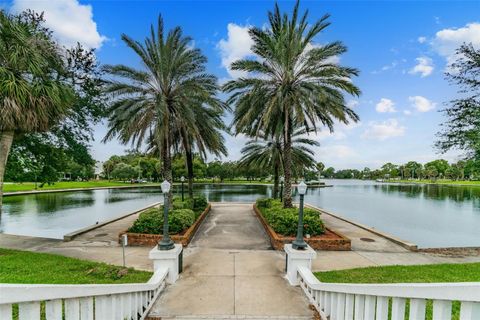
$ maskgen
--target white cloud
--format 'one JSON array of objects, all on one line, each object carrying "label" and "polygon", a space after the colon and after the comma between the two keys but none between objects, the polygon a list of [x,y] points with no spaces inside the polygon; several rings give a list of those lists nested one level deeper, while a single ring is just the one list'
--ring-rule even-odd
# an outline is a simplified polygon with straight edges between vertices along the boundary
[{"label": "white cloud", "polygon": [[396,119],[389,119],[382,122],[370,122],[368,127],[362,135],[362,138],[367,139],[372,139],[376,140],[383,141],[389,138],[403,136],[405,132],[405,127],[400,125]]},{"label": "white cloud", "polygon": [[395,105],[393,101],[389,99],[385,98],[381,98],[380,103],[379,101],[376,105],[376,111],[382,113],[391,113],[396,112],[396,110],[394,106]]},{"label": "white cloud", "polygon": [[348,106],[346,107],[353,108],[354,108],[358,106],[359,105],[359,101],[357,100],[352,100],[354,99],[350,100],[349,100],[346,105]]},{"label": "white cloud", "polygon": [[99,33],[97,29],[97,25],[93,19],[92,6],[80,4],[77,0],[46,1],[13,0],[12,10],[15,12],[20,12],[27,9],[31,9],[37,12],[44,12],[46,22],[46,26],[50,28],[54,33],[54,35],[62,45],[69,47],[75,46],[79,42],[88,48],[100,48],[102,44],[107,38]]},{"label": "white cloud", "polygon": [[435,108],[436,104],[436,103],[433,102],[424,97],[420,96],[411,96],[410,95],[409,100],[412,104],[412,105],[417,111],[422,112],[427,112]]},{"label": "white cloud", "polygon": [[426,42],[427,40],[427,38],[423,36],[419,36],[421,37],[418,37],[417,41],[422,44]]},{"label": "white cloud", "polygon": [[241,71],[231,70],[230,66],[233,62],[253,55],[251,48],[253,41],[248,32],[250,26],[241,26],[234,23],[229,23],[227,27],[228,33],[227,39],[222,39],[218,42],[217,47],[220,51],[221,56],[222,66],[226,68],[229,74],[232,78],[236,78],[247,74]]},{"label": "white cloud", "polygon": [[324,154],[326,157],[328,154],[328,158],[333,159],[341,159],[350,158],[358,155],[356,153],[351,147],[344,145],[330,145],[332,146],[327,146],[319,148],[321,149],[320,153]]},{"label": "white cloud", "polygon": [[459,48],[461,44],[466,43],[472,43],[475,47],[480,48],[480,22],[467,23],[464,27],[458,28],[449,28],[438,31],[435,36],[431,44],[434,50],[440,55],[446,58],[447,62],[447,66],[451,64],[456,59],[455,54],[455,50]]},{"label": "white cloud", "polygon": [[324,128],[326,129],[320,131],[315,135],[318,140],[324,140],[328,138],[330,138],[334,140],[342,140],[346,138],[351,131],[361,126],[361,122],[354,122],[347,124],[336,122],[334,125],[334,131],[332,134],[328,129]]},{"label": "white cloud", "polygon": [[412,114],[413,113],[409,110],[404,110],[403,113],[408,116]]},{"label": "white cloud", "polygon": [[430,75],[433,72],[434,68],[432,60],[428,57],[422,56],[424,57],[420,57],[416,58],[417,64],[408,72],[411,74],[416,74],[420,73],[421,77],[426,77]]}]

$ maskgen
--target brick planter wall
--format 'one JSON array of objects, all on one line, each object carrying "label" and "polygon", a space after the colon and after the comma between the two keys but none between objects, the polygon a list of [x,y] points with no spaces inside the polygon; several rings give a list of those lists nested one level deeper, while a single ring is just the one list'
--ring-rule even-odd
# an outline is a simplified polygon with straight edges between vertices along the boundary
[{"label": "brick planter wall", "polygon": [[[320,236],[313,237],[304,239],[307,244],[311,247],[316,250],[343,251],[351,251],[351,240],[340,233],[332,230],[326,227],[326,232]],[[292,242],[296,237],[286,237],[282,235],[276,233],[273,229],[267,222],[260,211],[254,203],[253,207],[254,211],[264,228],[268,236],[269,236],[272,247],[276,250],[283,250],[284,245]]]},{"label": "brick planter wall", "polygon": [[[126,233],[128,237],[128,246],[155,246],[158,242],[162,240],[163,236],[159,234],[152,234],[132,233],[126,231],[119,233],[119,243],[121,243],[121,237]],[[170,235],[171,239],[176,243],[181,243],[185,247],[188,245],[198,229],[201,223],[209,213],[211,208],[211,204],[208,204],[206,208],[197,219],[192,226],[189,227],[186,232],[182,235]]]}]

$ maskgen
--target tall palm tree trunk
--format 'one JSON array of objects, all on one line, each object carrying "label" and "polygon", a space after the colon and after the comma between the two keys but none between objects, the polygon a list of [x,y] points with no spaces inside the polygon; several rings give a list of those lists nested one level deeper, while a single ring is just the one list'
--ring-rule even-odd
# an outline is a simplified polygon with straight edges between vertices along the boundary
[{"label": "tall palm tree trunk", "polygon": [[276,199],[278,198],[279,190],[279,165],[278,161],[277,161],[274,166],[274,179],[273,194],[273,198]]},{"label": "tall palm tree trunk", "polygon": [[3,196],[3,185],[5,170],[7,162],[8,157],[11,147],[13,141],[14,133],[13,131],[5,131],[0,133],[0,215],[2,210]]},{"label": "tall palm tree trunk", "polygon": [[171,159],[170,148],[170,143],[168,135],[165,136],[162,145],[162,161],[163,169],[162,167],[164,178],[164,179],[170,182],[171,186],[170,191],[168,195],[169,207],[172,208],[173,206],[173,192],[172,194],[173,186]]},{"label": "tall palm tree trunk", "polygon": [[283,205],[284,208],[289,208],[293,207],[292,203],[291,184],[291,169],[292,164],[291,153],[291,145],[292,147],[290,124],[290,119],[288,109],[285,116],[284,139],[284,176],[285,180],[284,184]]},{"label": "tall palm tree trunk", "polygon": [[193,155],[191,149],[187,149],[186,152],[187,175],[188,177],[188,192],[189,198],[193,198]]},{"label": "tall palm tree trunk", "polygon": [[193,156],[191,144],[189,143],[187,134],[184,127],[183,127],[182,132],[182,141],[185,152],[186,166],[187,170],[188,188],[188,194],[189,198],[193,198],[193,180],[194,176],[193,171]]}]

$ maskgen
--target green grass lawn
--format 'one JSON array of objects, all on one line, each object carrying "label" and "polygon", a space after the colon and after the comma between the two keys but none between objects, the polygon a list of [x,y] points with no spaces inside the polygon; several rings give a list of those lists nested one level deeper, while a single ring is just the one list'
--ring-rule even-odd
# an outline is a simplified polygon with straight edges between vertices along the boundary
[{"label": "green grass lawn", "polygon": [[[101,180],[94,180],[90,181],[72,182],[67,181],[57,182],[51,185],[46,184],[42,187],[37,183],[37,190],[47,190],[70,189],[97,188],[104,187],[130,186],[132,187],[153,186],[159,186],[159,183],[150,183],[132,184],[128,182]],[[3,187],[3,192],[12,192],[31,191],[35,190],[35,183],[31,182],[17,183],[6,182]],[[224,180],[222,184],[267,184],[272,183],[267,181],[258,181],[236,180]],[[212,179],[196,179],[193,183],[212,183]],[[220,183],[220,180],[216,179],[214,183]],[[176,186],[181,182],[175,181]]]},{"label": "green grass lawn", "polygon": [[423,179],[421,180],[391,180],[391,182],[406,183],[428,184],[453,185],[456,186],[480,186],[480,181],[459,180],[439,179],[435,180],[435,181],[427,179]]},{"label": "green grass lawn", "polygon": [[0,248],[0,283],[46,284],[96,284],[119,283],[146,283],[153,273],[100,263],[66,257],[57,255],[5,249]]},{"label": "green grass lawn", "polygon": [[[101,180],[91,180],[93,181],[71,182],[65,181],[61,182],[57,182],[51,185],[45,184],[41,189],[38,183],[38,190],[47,190],[70,189],[95,188],[104,187],[129,186],[133,186],[160,185],[153,183],[132,184],[128,182],[113,181]],[[35,185],[33,182],[17,183],[8,183],[8,182],[4,184],[3,189],[4,192],[9,192],[30,191],[35,190]]]},{"label": "green grass lawn", "polygon": [[[323,272],[316,272],[315,275],[320,281],[331,283],[423,283],[446,282],[480,282],[480,263],[469,263],[467,264],[447,264],[431,265],[375,267]],[[460,304],[454,301],[452,309],[452,319],[459,319]],[[427,302],[427,320],[432,318],[432,301]],[[408,302],[407,304],[407,313],[408,311]]]}]

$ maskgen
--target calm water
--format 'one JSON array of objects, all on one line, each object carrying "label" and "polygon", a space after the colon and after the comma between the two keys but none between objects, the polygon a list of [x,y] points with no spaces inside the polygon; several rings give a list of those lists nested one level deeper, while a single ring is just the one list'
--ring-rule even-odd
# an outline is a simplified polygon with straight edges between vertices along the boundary
[{"label": "calm water", "polygon": [[[307,190],[306,201],[317,206],[415,243],[422,247],[480,246],[480,188],[470,187],[429,186],[382,184],[368,181],[328,180],[327,184],[334,184],[332,188],[311,188]],[[4,211],[0,219],[0,232],[15,234],[62,238],[64,234],[78,229],[143,207],[157,201],[162,201],[158,188],[103,190],[4,197]],[[259,197],[270,196],[272,187],[247,185],[233,186],[200,185],[195,187],[195,192],[205,194],[210,201],[225,201],[252,202]]]}]

